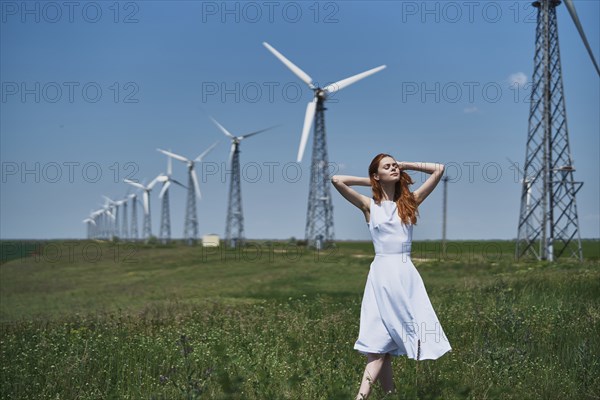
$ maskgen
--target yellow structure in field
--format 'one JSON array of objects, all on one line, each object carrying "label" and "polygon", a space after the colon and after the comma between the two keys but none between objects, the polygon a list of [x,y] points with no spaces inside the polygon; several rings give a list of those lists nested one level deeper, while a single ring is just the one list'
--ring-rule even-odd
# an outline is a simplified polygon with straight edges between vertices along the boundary
[{"label": "yellow structure in field", "polygon": [[220,244],[220,240],[219,235],[215,234],[207,234],[202,236],[202,246],[205,247],[218,247]]}]

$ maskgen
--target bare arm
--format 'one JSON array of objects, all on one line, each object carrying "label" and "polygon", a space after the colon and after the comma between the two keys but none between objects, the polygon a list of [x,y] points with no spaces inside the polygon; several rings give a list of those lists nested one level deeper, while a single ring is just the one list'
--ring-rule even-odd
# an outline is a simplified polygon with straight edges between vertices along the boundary
[{"label": "bare arm", "polygon": [[421,204],[435,188],[444,174],[444,165],[439,163],[419,162],[420,163],[412,162],[400,162],[399,165],[401,170],[411,170],[423,172],[431,174],[431,175],[418,189],[413,192],[417,205]]},{"label": "bare arm", "polygon": [[334,186],[340,193],[346,199],[364,212],[368,212],[370,208],[370,198],[359,193],[350,187],[351,185],[362,186],[371,186],[370,179],[368,178],[340,175],[334,175],[331,179],[331,181]]}]

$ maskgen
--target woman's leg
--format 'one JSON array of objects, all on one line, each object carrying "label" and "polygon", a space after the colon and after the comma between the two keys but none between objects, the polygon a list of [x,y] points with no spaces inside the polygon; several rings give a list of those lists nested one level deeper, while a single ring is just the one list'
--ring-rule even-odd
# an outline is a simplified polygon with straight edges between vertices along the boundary
[{"label": "woman's leg", "polygon": [[394,391],[394,387],[391,361],[392,357],[389,353],[385,355],[382,368],[379,375],[379,380],[385,393],[390,393]]},{"label": "woman's leg", "polygon": [[367,354],[367,363],[362,379],[358,394],[355,400],[360,400],[367,399],[369,395],[371,390],[371,386],[376,382],[384,365],[387,355],[381,354]]}]

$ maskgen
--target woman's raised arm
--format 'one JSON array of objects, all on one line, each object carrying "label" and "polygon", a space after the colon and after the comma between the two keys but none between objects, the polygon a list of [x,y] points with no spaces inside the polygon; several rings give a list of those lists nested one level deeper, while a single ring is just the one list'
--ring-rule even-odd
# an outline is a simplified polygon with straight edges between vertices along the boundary
[{"label": "woman's raised arm", "polygon": [[411,170],[423,172],[431,174],[431,175],[418,189],[413,192],[417,205],[421,204],[435,188],[444,174],[444,164],[425,162],[399,162],[399,166],[401,170]]},{"label": "woman's raised arm", "polygon": [[331,182],[341,195],[364,212],[369,211],[370,205],[370,198],[359,193],[350,187],[351,185],[362,186],[371,186],[370,179],[368,178],[340,175],[335,175],[331,178]]}]

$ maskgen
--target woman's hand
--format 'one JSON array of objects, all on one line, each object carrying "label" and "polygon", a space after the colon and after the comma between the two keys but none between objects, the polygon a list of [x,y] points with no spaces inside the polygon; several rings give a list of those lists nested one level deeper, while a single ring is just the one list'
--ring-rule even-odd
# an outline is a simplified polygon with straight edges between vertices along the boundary
[{"label": "woman's hand", "polygon": [[436,187],[444,173],[444,165],[439,163],[421,162],[417,163],[413,162],[399,162],[398,164],[401,171],[410,170],[418,171],[427,173],[432,175],[417,189],[413,193],[413,194],[418,205],[423,202]]}]

